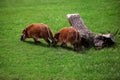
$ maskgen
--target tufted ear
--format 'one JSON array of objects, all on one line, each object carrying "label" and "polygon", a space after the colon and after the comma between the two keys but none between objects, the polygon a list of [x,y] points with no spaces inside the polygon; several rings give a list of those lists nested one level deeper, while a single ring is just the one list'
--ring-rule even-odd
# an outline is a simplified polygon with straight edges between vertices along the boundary
[{"label": "tufted ear", "polygon": [[60,34],[61,33],[56,33],[54,37],[54,38],[58,39]]},{"label": "tufted ear", "polygon": [[26,34],[26,29],[24,29],[22,33],[25,34]]},{"label": "tufted ear", "polygon": [[22,33],[26,36],[28,36],[28,32],[25,28]]},{"label": "tufted ear", "polygon": [[25,28],[22,33],[24,34],[26,30]]},{"label": "tufted ear", "polygon": [[60,33],[56,33],[53,39],[52,43],[54,47],[55,47],[58,41],[58,40]]}]

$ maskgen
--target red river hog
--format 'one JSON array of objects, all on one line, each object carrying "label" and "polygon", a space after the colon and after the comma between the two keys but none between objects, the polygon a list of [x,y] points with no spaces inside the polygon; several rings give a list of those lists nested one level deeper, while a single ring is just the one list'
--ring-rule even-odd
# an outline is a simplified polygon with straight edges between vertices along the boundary
[{"label": "red river hog", "polygon": [[71,27],[67,28],[65,28],[61,29],[58,33],[55,34],[53,42],[52,42],[55,47],[58,42],[62,43],[61,46],[67,46],[67,43],[70,43],[72,46],[73,44],[74,50],[78,50],[81,40],[81,38],[80,34],[75,28]]},{"label": "red river hog", "polygon": [[26,38],[33,38],[33,39],[35,43],[39,42],[38,39],[41,38],[45,40],[48,44],[49,47],[50,45],[50,40],[49,40],[50,38],[53,42],[53,36],[52,32],[49,27],[45,24],[32,24],[30,25],[23,30],[21,37],[21,41],[25,41]]}]

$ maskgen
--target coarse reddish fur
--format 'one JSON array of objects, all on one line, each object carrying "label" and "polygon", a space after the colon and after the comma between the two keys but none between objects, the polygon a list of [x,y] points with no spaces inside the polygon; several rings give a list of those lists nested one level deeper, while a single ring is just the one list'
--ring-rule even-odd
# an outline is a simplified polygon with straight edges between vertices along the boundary
[{"label": "coarse reddish fur", "polygon": [[75,28],[71,27],[67,28],[64,28],[59,31],[59,32],[55,34],[54,39],[53,45],[55,46],[58,42],[62,43],[61,46],[66,46],[67,44],[68,43],[69,43],[74,46],[74,50],[78,49],[79,46],[81,41],[81,37],[79,33]]},{"label": "coarse reddish fur", "polygon": [[41,38],[43,38],[50,46],[50,42],[49,39],[53,40],[53,36],[52,32],[48,26],[44,24],[32,24],[30,25],[26,28],[24,29],[22,33],[21,40],[23,41],[27,38],[33,38],[36,44],[37,41],[38,43],[38,39]]}]

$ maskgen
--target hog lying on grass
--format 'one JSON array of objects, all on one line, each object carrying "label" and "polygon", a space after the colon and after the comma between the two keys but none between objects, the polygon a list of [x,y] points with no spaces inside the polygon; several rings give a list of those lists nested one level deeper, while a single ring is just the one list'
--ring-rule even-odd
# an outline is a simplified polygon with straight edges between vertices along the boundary
[{"label": "hog lying on grass", "polygon": [[58,33],[55,34],[53,42],[52,42],[55,47],[58,42],[63,43],[60,45],[64,47],[67,46],[67,43],[70,43],[72,46],[73,44],[74,50],[78,50],[79,46],[80,46],[81,38],[80,34],[79,33],[75,28],[71,27],[67,28],[65,28],[61,29]]},{"label": "hog lying on grass", "polygon": [[43,24],[32,24],[30,25],[26,28],[23,30],[21,37],[21,41],[23,41],[27,38],[33,38],[35,43],[40,42],[38,40],[39,38],[43,38],[48,44],[48,46],[50,46],[50,42],[49,39],[53,40],[53,35],[50,29],[47,25]]}]

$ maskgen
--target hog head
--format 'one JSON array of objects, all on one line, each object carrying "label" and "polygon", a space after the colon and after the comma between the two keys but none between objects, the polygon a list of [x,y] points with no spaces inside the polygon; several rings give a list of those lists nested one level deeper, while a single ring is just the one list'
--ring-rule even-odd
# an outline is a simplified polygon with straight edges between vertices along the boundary
[{"label": "hog head", "polygon": [[25,40],[28,36],[27,31],[28,30],[24,29],[21,36],[20,40],[22,41],[26,41]]},{"label": "hog head", "polygon": [[56,33],[53,39],[52,43],[53,47],[54,45],[55,47],[58,42],[59,37],[60,33]]}]

